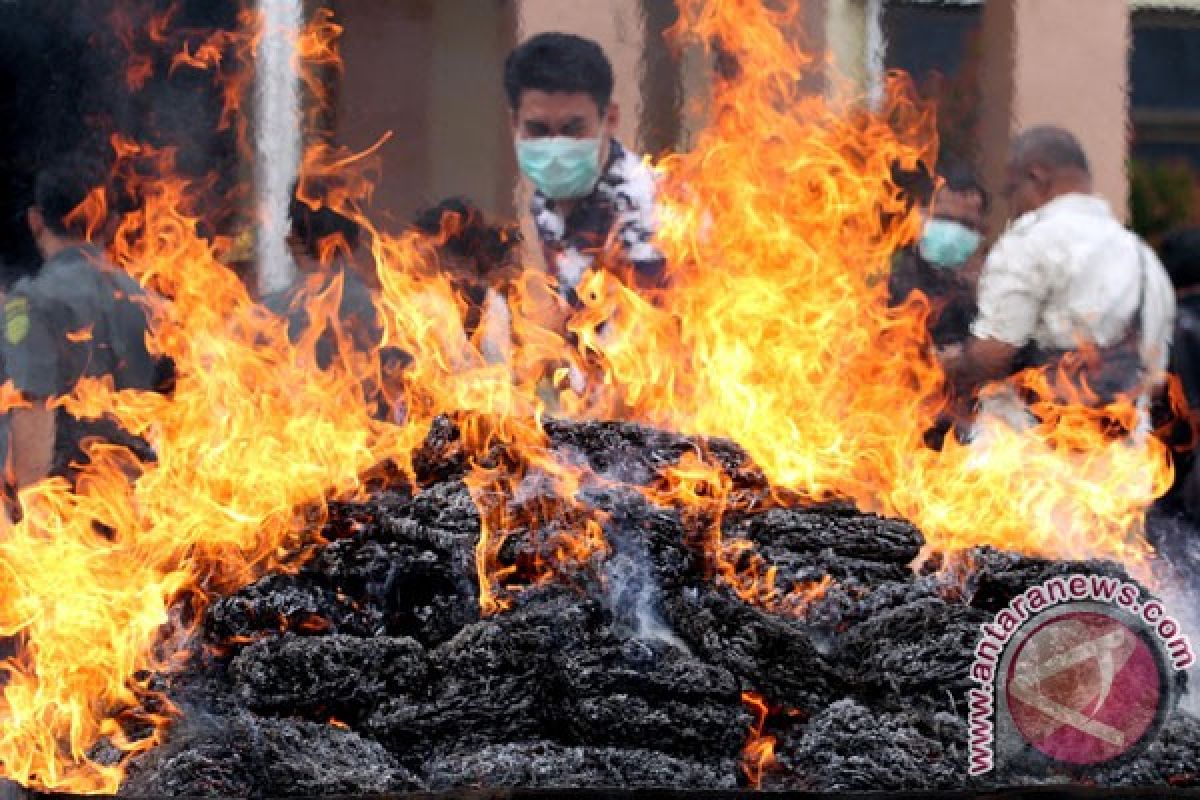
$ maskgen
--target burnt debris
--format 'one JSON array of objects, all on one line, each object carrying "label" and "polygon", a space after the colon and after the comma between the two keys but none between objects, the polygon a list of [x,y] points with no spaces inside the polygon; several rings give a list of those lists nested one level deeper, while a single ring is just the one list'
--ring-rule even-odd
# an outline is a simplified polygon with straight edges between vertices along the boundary
[{"label": "burnt debris", "polygon": [[[208,606],[202,648],[187,670],[165,679],[168,696],[184,713],[164,744],[133,761],[122,794],[209,796],[359,794],[472,787],[729,789],[756,784],[772,789],[948,789],[977,785],[967,777],[966,691],[980,625],[1019,592],[1052,575],[1078,571],[1123,575],[1115,564],[1053,562],[989,550],[974,552],[955,570],[912,570],[924,540],[913,526],[834,504],[804,504],[771,491],[758,468],[733,443],[692,439],[630,424],[547,422],[548,447],[586,472],[579,494],[558,519],[527,519],[506,533],[497,557],[506,574],[495,578],[512,607],[483,617],[476,554],[482,520],[468,488],[468,465],[454,421],[441,418],[416,459],[418,487],[391,486],[367,502],[334,505],[324,526],[325,544],[294,574],[268,576]],[[704,552],[715,518],[671,507],[645,490],[688,452],[721,467],[737,497],[714,522],[723,540],[745,542],[775,570],[781,588],[833,577],[800,613],[782,613],[742,599]],[[1200,785],[1200,720],[1177,712],[1158,739],[1133,760],[1101,773],[1102,785]],[[567,577],[541,567],[587,513],[603,528],[607,550]],[[749,740],[768,736],[775,750],[759,771],[747,768]],[[749,694],[770,710],[759,734]]]}]

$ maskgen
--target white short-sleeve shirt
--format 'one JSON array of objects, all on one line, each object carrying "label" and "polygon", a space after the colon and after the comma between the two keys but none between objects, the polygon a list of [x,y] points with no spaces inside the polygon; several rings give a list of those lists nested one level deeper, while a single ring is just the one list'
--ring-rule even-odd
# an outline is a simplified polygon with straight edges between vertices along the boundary
[{"label": "white short-sleeve shirt", "polygon": [[1165,371],[1175,312],[1174,293],[1167,274],[1153,251],[1116,219],[1106,201],[1093,195],[1067,194],[1017,219],[997,241],[986,259],[978,290],[978,315],[971,329],[974,337],[997,340],[1020,348],[1031,341],[1044,349],[1069,350],[1088,342],[1105,348],[1119,341],[1128,330],[1140,303],[1142,307],[1142,363],[1154,374]]}]

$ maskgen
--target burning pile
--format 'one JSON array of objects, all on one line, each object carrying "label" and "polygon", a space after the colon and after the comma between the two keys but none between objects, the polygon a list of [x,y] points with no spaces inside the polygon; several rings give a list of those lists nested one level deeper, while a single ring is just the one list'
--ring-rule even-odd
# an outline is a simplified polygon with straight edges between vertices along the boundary
[{"label": "burning pile", "polygon": [[[945,405],[942,374],[925,341],[922,305],[887,309],[885,277],[891,252],[912,238],[919,221],[891,179],[893,165],[933,159],[932,112],[913,103],[897,79],[881,113],[802,92],[809,60],[784,35],[799,7],[748,0],[687,0],[677,33],[720,48],[725,69],[713,95],[712,122],[692,151],[663,160],[661,245],[674,271],[672,288],[650,303],[601,269],[583,277],[579,308],[565,308],[541,272],[529,269],[512,291],[514,348],[506,364],[489,364],[463,330],[459,301],[425,236],[382,231],[365,216],[373,158],[315,143],[305,155],[298,191],[363,223],[381,288],[377,301],[386,346],[409,355],[402,370],[389,372],[387,358],[345,347],[329,370],[315,366],[317,326],[297,343],[220,261],[231,242],[209,237],[203,188],[178,178],[170,152],[115,138],[116,172],[140,202],[119,224],[112,259],[165,300],[152,309],[152,349],[174,359],[179,379],[170,398],[86,383],[61,402],[79,416],[109,414],[154,445],[154,464],[115,448],[96,447],[75,491],[48,481],[21,493],[22,518],[0,534],[0,634],[18,640],[0,705],[2,775],[32,787],[85,793],[310,794],[462,785],[947,786],[962,784],[966,760],[963,692],[978,623],[1022,588],[1078,559],[1110,558],[1087,569],[1144,573],[1152,551],[1140,534],[1145,509],[1170,483],[1170,465],[1161,444],[1114,441],[1089,408],[1040,403],[1041,424],[1026,432],[997,428],[973,445],[926,449],[923,436]],[[1112,782],[1192,780],[1198,742],[1195,720],[1180,716],[1142,757],[1111,775]],[[241,128],[244,82],[225,73],[255,42],[217,37],[193,44],[184,63],[223,80],[227,124]],[[321,12],[301,40],[302,72],[336,68],[337,24]],[[338,282],[308,304],[311,319],[337,321]],[[947,569],[911,572],[922,546],[946,554]],[[544,417],[548,393],[562,419]],[[1106,413],[1128,419],[1128,402]]]},{"label": "burning pile", "polygon": [[[924,539],[913,526],[832,504],[806,506],[776,495],[742,451],[726,442],[689,439],[628,424],[547,422],[550,449],[596,476],[579,489],[581,504],[602,526],[607,549],[550,576],[543,569],[561,543],[561,522],[510,530],[497,554],[507,577],[493,587],[512,607],[482,618],[475,552],[482,520],[464,478],[458,426],[443,417],[416,461],[421,492],[382,490],[368,501],[335,505],[323,534],[329,540],[297,574],[265,577],[209,607],[204,624],[207,647],[198,662],[161,685],[185,713],[166,744],[135,761],[122,792],[129,795],[315,795],[471,787],[591,787],[939,789],[967,786],[966,690],[980,624],[1018,592],[1052,575],[1073,572],[1124,574],[1117,564],[1056,562],[988,550],[974,551],[960,570],[911,571]],[[652,487],[680,463],[701,454],[721,465],[735,496],[719,525],[726,543],[739,543],[736,569],[744,571],[755,551],[770,563],[777,586],[805,585],[826,575],[835,580],[790,613],[771,612],[746,601],[716,570],[705,523],[679,506],[655,502]],[[1200,719],[1179,714],[1145,755],[1104,776],[1113,785],[1200,783]]]}]

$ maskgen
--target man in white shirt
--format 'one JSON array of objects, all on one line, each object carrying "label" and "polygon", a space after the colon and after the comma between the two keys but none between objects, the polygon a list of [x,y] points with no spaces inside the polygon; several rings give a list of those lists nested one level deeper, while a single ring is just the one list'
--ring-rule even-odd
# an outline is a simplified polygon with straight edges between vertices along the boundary
[{"label": "man in white shirt", "polygon": [[1077,380],[1086,382],[1093,404],[1102,405],[1120,395],[1137,398],[1163,379],[1176,307],[1170,281],[1156,256],[1136,235],[1124,228],[1105,201],[1092,193],[1092,181],[1086,156],[1074,135],[1057,127],[1036,127],[1014,139],[1004,189],[1013,223],[994,245],[985,262],[978,290],[978,311],[962,360],[950,370],[960,398],[966,399],[984,383],[1005,378],[1026,367],[1067,367]]}]

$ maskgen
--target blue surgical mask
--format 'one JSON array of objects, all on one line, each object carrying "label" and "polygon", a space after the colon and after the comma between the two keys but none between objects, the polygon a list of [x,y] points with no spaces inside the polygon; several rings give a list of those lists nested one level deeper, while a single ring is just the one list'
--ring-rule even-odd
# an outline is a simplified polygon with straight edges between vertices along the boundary
[{"label": "blue surgical mask", "polygon": [[922,258],[933,266],[944,269],[956,269],[962,266],[976,251],[982,240],[981,234],[956,221],[934,217],[927,221],[918,244],[918,251]]},{"label": "blue surgical mask", "polygon": [[521,170],[543,194],[552,199],[578,198],[590,194],[599,180],[602,138],[582,139],[559,136],[516,140],[516,152],[519,166]]}]

